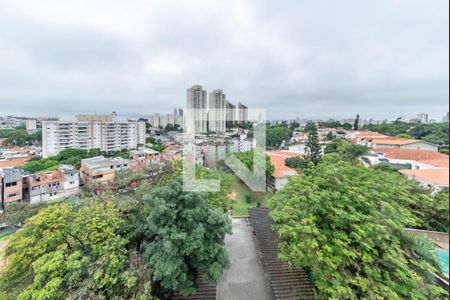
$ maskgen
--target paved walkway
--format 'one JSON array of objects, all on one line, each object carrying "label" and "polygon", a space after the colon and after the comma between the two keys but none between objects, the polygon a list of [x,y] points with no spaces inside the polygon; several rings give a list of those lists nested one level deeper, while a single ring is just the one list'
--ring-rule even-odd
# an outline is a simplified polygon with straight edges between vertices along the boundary
[{"label": "paved walkway", "polygon": [[225,243],[230,259],[230,268],[225,271],[217,286],[217,300],[268,300],[272,299],[269,288],[264,275],[257,252],[252,233],[246,219],[232,219],[233,234],[225,238]]}]

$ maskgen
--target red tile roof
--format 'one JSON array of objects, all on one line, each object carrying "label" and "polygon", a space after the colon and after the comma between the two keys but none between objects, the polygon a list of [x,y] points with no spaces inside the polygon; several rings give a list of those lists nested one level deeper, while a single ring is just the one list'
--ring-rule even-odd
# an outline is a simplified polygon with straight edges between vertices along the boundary
[{"label": "red tile roof", "polygon": [[357,139],[377,138],[384,138],[388,137],[388,136],[375,132],[362,132],[356,135]]},{"label": "red tile roof", "polygon": [[420,169],[418,170],[400,170],[401,173],[419,181],[438,186],[444,186],[449,187],[449,169]]},{"label": "red tile roof", "polygon": [[9,158],[5,160],[1,160],[0,163],[0,168],[17,168],[23,165],[31,159],[31,156],[24,156],[22,157],[17,157]]},{"label": "red tile roof", "polygon": [[411,139],[407,139],[394,137],[387,137],[383,138],[366,138],[366,140],[368,140],[379,145],[403,145],[410,144],[418,142],[418,140]]},{"label": "red tile roof", "polygon": [[299,153],[292,152],[286,151],[273,151],[269,153],[269,155],[271,162],[274,166],[275,170],[272,174],[273,177],[286,177],[298,175],[298,172],[294,169],[287,166],[285,164],[286,159],[292,157],[303,157],[303,155]]},{"label": "red tile roof", "polygon": [[440,153],[436,151],[422,150],[411,149],[389,148],[376,148],[372,151],[379,152],[383,152],[385,157],[393,159],[413,160],[419,162],[430,165],[436,167],[449,168],[449,156],[445,154]]}]

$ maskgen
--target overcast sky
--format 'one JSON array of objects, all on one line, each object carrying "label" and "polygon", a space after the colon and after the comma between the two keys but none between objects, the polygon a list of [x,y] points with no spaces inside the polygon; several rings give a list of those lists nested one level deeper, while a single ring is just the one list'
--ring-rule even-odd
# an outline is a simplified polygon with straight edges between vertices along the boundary
[{"label": "overcast sky", "polygon": [[175,106],[185,107],[186,88],[194,84],[201,84],[208,90],[223,89],[231,103],[241,101],[250,107],[268,109],[268,118],[345,118],[360,113],[363,117],[392,118],[399,116],[412,117],[423,111],[440,120],[448,110],[449,88],[449,0],[345,0],[341,1],[301,0],[152,0],[117,1],[113,0],[32,0],[26,1],[0,0],[0,115],[52,116],[80,113],[109,113],[114,110],[123,115],[147,116],[155,112],[168,112]]}]

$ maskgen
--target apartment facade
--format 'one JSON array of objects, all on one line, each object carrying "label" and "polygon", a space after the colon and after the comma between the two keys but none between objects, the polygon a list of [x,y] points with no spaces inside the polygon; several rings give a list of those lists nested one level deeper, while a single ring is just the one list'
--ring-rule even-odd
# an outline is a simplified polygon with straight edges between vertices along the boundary
[{"label": "apartment facade", "polygon": [[30,175],[28,178],[28,184],[29,196],[30,204],[34,204],[44,202],[60,199],[60,198],[64,197],[63,190],[64,192],[64,173],[58,169],[57,171],[47,172]]},{"label": "apartment facade", "polygon": [[429,119],[428,121],[429,117],[428,114],[424,113],[421,113],[417,115],[417,121],[420,123],[424,123],[424,124],[428,123]]},{"label": "apartment facade", "polygon": [[248,107],[243,104],[240,102],[239,101],[237,108],[237,119],[238,123],[242,124],[243,123],[248,122]]},{"label": "apartment facade", "polygon": [[187,90],[187,109],[185,124],[188,133],[205,133],[208,131],[207,124],[208,123],[207,116],[207,93],[201,85],[195,85],[188,89]]},{"label": "apartment facade", "polygon": [[232,104],[231,102],[227,101],[226,104],[226,121],[228,122],[235,123],[236,121],[236,105]]},{"label": "apartment facade", "polygon": [[145,149],[141,150],[135,150],[131,151],[130,156],[131,159],[135,162],[136,162],[136,167],[140,169],[149,170],[157,169],[158,168],[162,165],[161,160],[161,156],[159,152],[154,150],[148,149]]},{"label": "apartment facade", "polygon": [[56,155],[61,151],[68,148],[87,149],[99,149],[107,152],[111,152],[136,148],[138,145],[145,144],[145,129],[146,125],[144,121],[135,121],[121,120],[111,115],[80,115],[72,120],[62,120],[42,121],[42,127],[43,143],[42,145],[43,157],[47,157]]},{"label": "apartment facade", "polygon": [[1,205],[1,209],[4,209],[6,205],[18,201],[22,200],[22,190],[23,186],[22,179],[22,174],[19,170],[15,169],[2,169],[0,172],[0,191]]},{"label": "apartment facade", "polygon": [[221,89],[217,89],[209,93],[208,106],[208,120],[209,130],[217,133],[226,131],[226,116],[227,110],[226,112],[227,105],[226,96]]}]

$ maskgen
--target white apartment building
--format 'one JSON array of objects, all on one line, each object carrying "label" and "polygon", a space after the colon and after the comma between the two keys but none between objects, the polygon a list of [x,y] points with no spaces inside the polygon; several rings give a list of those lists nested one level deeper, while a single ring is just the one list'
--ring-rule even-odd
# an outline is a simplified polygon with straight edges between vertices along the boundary
[{"label": "white apartment building", "polygon": [[420,113],[419,115],[418,113],[417,120],[420,124],[421,123],[428,123],[428,114],[423,113]]},{"label": "white apartment building", "polygon": [[238,123],[244,123],[248,121],[248,107],[243,104],[240,102],[238,103],[237,112],[237,119]]},{"label": "white apartment building", "polygon": [[145,129],[146,125],[144,121],[131,121],[124,119],[120,119],[111,115],[79,115],[73,119],[49,121],[42,121],[42,139],[43,157],[47,157],[57,155],[60,151],[70,148],[84,149],[88,150],[93,149],[99,149],[102,151],[111,152],[123,150],[133,149],[140,145],[145,144]]},{"label": "white apartment building", "polygon": [[228,101],[226,101],[226,110],[227,108],[226,115],[226,121],[229,122],[236,122],[236,106],[230,102]]},{"label": "white apartment building", "polygon": [[226,108],[227,104],[226,97],[222,90],[218,89],[209,93],[208,112],[209,130],[217,133],[226,131]]},{"label": "white apartment building", "polygon": [[196,134],[203,133],[207,133],[207,93],[201,85],[193,85],[191,88],[187,89],[187,110],[185,122],[185,127],[187,128],[187,132]]},{"label": "white apartment building", "polygon": [[37,120],[35,119],[27,119],[26,122],[26,129],[29,134],[36,132],[37,128]]}]

